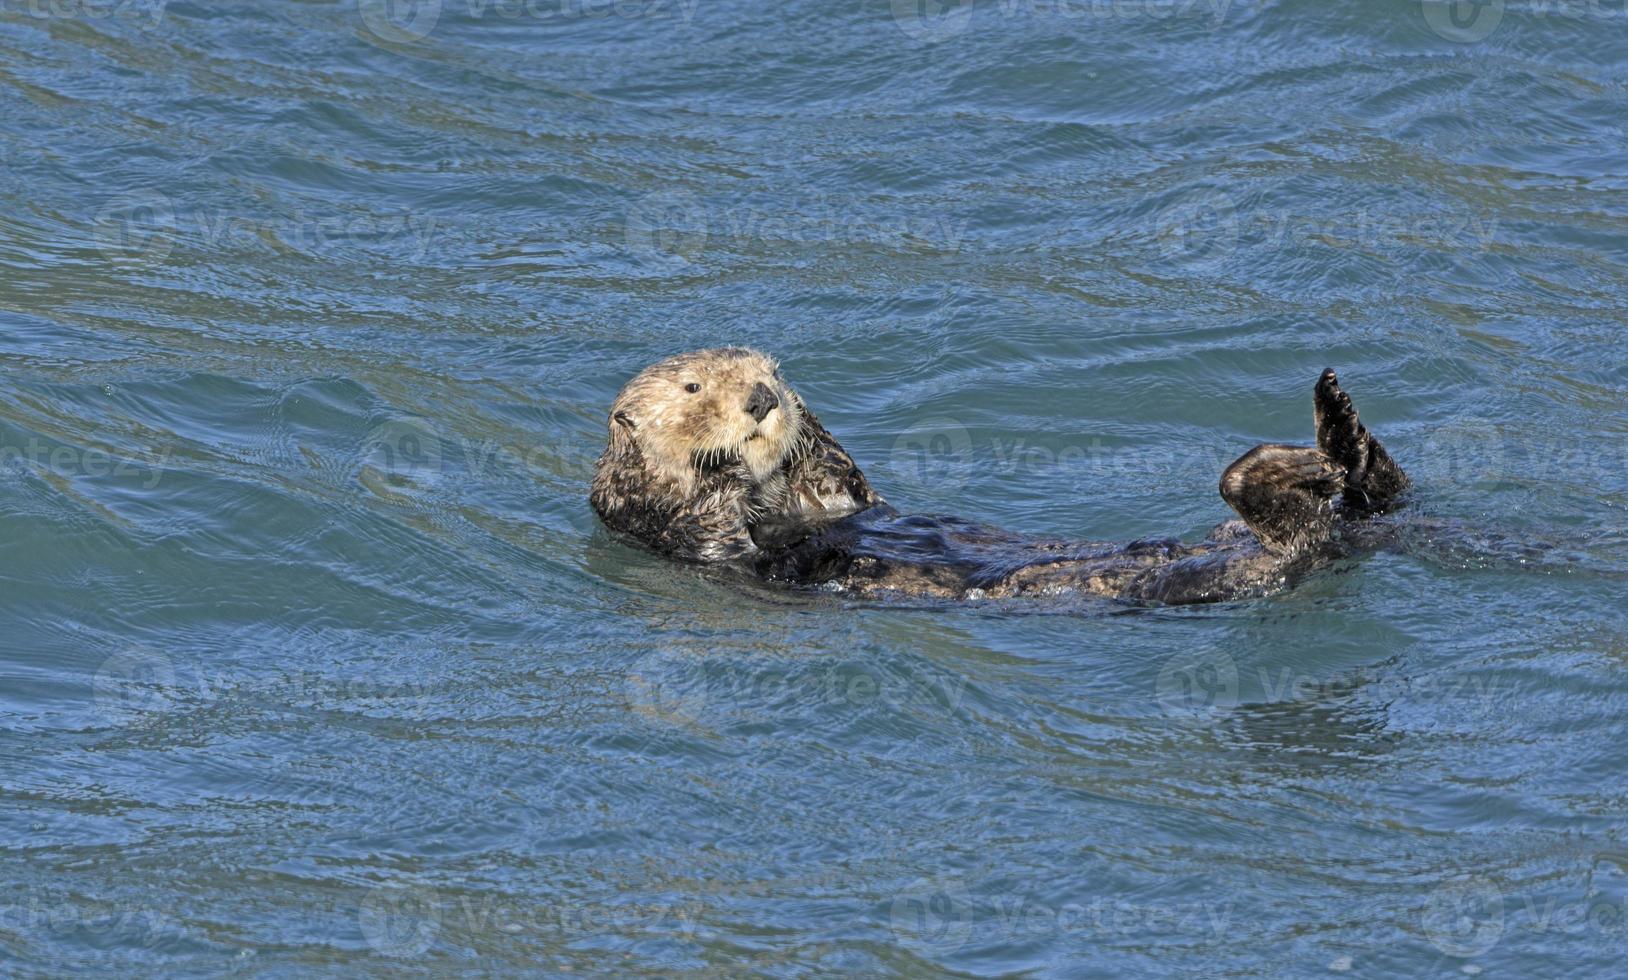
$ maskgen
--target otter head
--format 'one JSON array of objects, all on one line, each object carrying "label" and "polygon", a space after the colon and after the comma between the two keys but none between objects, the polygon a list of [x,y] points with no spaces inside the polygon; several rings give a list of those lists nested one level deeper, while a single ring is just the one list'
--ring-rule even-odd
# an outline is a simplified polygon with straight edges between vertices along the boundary
[{"label": "otter head", "polygon": [[800,400],[779,375],[775,361],[756,351],[735,346],[680,354],[649,366],[624,386],[612,406],[607,463],[636,448],[650,476],[672,484],[680,494],[688,493],[701,473],[726,465],[742,465],[756,484],[768,480],[793,453],[803,436],[803,412]]}]

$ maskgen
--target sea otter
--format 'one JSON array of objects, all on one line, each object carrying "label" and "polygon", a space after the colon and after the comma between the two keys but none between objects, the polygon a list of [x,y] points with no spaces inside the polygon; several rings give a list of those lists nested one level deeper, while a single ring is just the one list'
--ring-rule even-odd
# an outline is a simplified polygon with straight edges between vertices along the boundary
[{"label": "sea otter", "polygon": [[1022,536],[955,517],[901,515],[875,491],[859,468],[781,376],[776,361],[752,349],[730,347],[679,354],[644,369],[621,390],[610,411],[608,446],[598,462],[589,499],[605,525],[660,553],[683,560],[741,568],[768,582],[823,586],[861,595],[889,594],[963,599],[1082,593],[1152,605],[1208,602],[1262,593],[1286,584],[1291,575],[1339,553],[1345,530],[1395,506],[1409,486],[1408,477],[1364,425],[1332,369],[1324,369],[1314,388],[1315,446],[1262,444],[1225,468],[1219,494],[1243,519],[1222,523],[1197,545],[1164,538],[1113,545]]}]

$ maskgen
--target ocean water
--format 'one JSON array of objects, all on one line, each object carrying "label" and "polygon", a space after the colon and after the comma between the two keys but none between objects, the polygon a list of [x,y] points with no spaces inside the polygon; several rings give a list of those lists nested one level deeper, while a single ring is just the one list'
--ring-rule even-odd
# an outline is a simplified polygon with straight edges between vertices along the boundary
[{"label": "ocean water", "polygon": [[[1621,3],[1244,0],[379,0],[0,0],[0,974],[23,976],[836,975],[1612,976],[1628,950],[1628,532],[1628,346],[1628,18]],[[1229,515],[1214,488],[1223,465],[1258,441],[1309,441],[1311,383],[1330,364],[1418,486],[1409,546],[1333,566],[1284,594],[1205,607],[857,604],[838,596],[754,590],[646,555],[605,535],[585,499],[611,396],[639,367],[673,352],[728,342],[766,349],[893,504],[1102,541],[1201,533]]]}]

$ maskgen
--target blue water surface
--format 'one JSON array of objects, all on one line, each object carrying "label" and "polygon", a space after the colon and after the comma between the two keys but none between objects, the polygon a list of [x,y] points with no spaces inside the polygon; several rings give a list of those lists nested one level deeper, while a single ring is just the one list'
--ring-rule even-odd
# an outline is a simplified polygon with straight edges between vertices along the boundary
[{"label": "blue water surface", "polygon": [[[1628,532],[1628,347],[1628,17],[1621,3],[1247,0],[0,0],[0,973],[19,976],[432,975],[1615,976],[1628,949]],[[585,499],[612,395],[641,366],[671,353],[726,342],[767,350],[893,504],[1078,538],[1197,537],[1228,514],[1215,489],[1221,467],[1258,441],[1309,441],[1311,384],[1329,364],[1418,485],[1410,546],[1333,566],[1281,595],[1199,608],[850,602],[840,595],[759,591],[639,552],[602,531]]]}]

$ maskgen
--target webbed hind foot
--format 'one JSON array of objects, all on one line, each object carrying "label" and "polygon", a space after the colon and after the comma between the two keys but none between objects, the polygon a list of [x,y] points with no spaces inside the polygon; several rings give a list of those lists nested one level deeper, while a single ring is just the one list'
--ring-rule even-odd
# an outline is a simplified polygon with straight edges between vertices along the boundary
[{"label": "webbed hind foot", "polygon": [[1363,514],[1378,513],[1388,508],[1410,485],[1409,479],[1380,443],[1361,422],[1349,395],[1340,388],[1335,370],[1325,367],[1314,389],[1314,411],[1317,446],[1345,471],[1342,504],[1345,509]]}]

